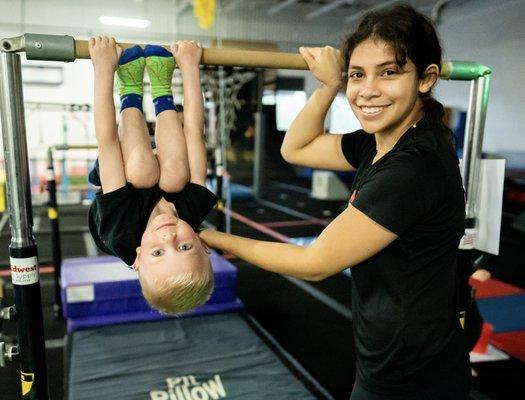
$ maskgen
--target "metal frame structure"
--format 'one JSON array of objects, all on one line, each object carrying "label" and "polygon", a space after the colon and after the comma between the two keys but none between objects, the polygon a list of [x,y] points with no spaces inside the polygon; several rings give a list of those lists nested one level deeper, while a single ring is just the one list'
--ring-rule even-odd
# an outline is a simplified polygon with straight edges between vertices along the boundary
[{"label": "metal frame structure", "polygon": [[97,149],[98,145],[71,145],[63,144],[49,147],[47,153],[47,168],[46,173],[47,189],[49,194],[48,207],[48,218],[50,222],[51,232],[52,252],[52,256],[54,271],[53,275],[54,279],[54,290],[55,300],[54,309],[56,317],[62,317],[62,304],[59,280],[61,275],[62,255],[59,222],[59,215],[57,198],[56,177],[54,165],[54,151],[82,150]]},{"label": "metal frame structure", "polygon": [[22,391],[23,398],[34,399],[48,399],[46,361],[40,283],[38,274],[37,247],[32,230],[33,223],[25,125],[20,56],[12,53],[0,53],[0,104],[6,173],[7,201],[11,231],[10,257],[11,273],[14,291],[17,324],[18,350],[14,350],[17,346],[10,346],[5,349],[1,345],[2,353],[0,359],[10,354],[19,353]]},{"label": "metal frame structure", "polygon": [[[89,58],[87,41],[76,40],[70,36],[28,34],[19,37],[3,39],[0,44],[0,109],[7,178],[8,207],[11,230],[10,260],[15,299],[19,343],[18,347],[22,384],[22,397],[29,399],[48,399],[45,349],[41,298],[37,259],[37,246],[33,237],[31,199],[23,100],[20,57],[16,52],[25,52],[27,59],[70,62],[78,58]],[[467,215],[470,229],[474,232],[476,225],[479,171],[484,128],[490,83],[490,69],[476,63],[452,61],[443,63],[442,79],[472,81],[466,131],[463,169],[465,186],[467,194]],[[234,66],[252,68],[308,69],[300,54],[207,48],[203,50],[201,64],[219,66]],[[2,342],[0,359],[11,359],[18,351],[13,346],[7,347]],[[120,43],[124,49],[132,44]],[[262,124],[256,128],[261,135]]]}]

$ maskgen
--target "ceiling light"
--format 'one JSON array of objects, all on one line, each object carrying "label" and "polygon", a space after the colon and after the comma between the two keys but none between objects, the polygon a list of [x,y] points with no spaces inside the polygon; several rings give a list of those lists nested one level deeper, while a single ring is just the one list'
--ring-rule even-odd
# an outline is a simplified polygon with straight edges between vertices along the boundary
[{"label": "ceiling light", "polygon": [[99,22],[105,25],[116,26],[121,26],[139,28],[145,28],[150,25],[150,21],[145,19],[129,18],[116,17],[108,16],[99,16]]}]

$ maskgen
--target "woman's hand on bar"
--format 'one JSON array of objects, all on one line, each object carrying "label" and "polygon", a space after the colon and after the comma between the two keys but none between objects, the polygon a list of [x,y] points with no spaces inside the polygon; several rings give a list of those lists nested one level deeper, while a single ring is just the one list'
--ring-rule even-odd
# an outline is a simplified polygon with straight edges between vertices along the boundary
[{"label": "woman's hand on bar", "polygon": [[342,78],[343,59],[340,51],[330,46],[326,46],[324,47],[300,47],[299,51],[308,65],[308,67],[314,76],[326,86],[337,89],[341,86]]}]

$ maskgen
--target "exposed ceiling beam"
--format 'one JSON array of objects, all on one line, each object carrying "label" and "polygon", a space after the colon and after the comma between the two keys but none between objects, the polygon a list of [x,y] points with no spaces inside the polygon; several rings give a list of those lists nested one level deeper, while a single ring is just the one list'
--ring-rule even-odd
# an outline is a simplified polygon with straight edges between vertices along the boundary
[{"label": "exposed ceiling beam", "polygon": [[281,2],[280,2],[267,10],[267,14],[269,15],[273,15],[294,4],[298,2],[298,0],[286,0]]},{"label": "exposed ceiling beam", "polygon": [[[226,5],[222,7],[221,11],[225,13],[227,13],[231,11],[237,10],[242,7],[248,5],[254,5],[242,0],[230,0]],[[253,0],[250,2],[253,3]]]},{"label": "exposed ceiling beam", "polygon": [[335,0],[307,14],[306,17],[309,20],[316,18],[321,15],[330,11],[345,4],[352,4],[356,2],[356,0]]},{"label": "exposed ceiling beam", "polygon": [[181,14],[186,11],[186,10],[190,5],[191,1],[189,0],[181,0],[179,3],[179,4],[175,11],[175,16],[177,17]]},{"label": "exposed ceiling beam", "polygon": [[367,9],[361,11],[350,16],[345,19],[345,22],[353,22],[359,19],[364,15],[369,12],[378,10],[389,6],[395,3],[397,3],[401,1],[399,0],[389,0],[378,3],[377,5],[370,7]]},{"label": "exposed ceiling beam", "polygon": [[432,8],[431,14],[431,18],[434,22],[435,24],[439,24],[440,20],[441,13],[443,9],[450,1],[451,0],[439,0]]}]

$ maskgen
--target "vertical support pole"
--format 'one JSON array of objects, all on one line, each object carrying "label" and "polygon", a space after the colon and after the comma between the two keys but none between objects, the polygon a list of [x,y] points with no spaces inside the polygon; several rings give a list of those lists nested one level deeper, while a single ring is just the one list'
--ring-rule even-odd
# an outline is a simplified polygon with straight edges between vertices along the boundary
[{"label": "vertical support pole", "polygon": [[42,307],[37,257],[37,247],[32,232],[32,217],[31,198],[24,113],[20,55],[11,53],[0,53],[0,108],[6,170],[7,195],[11,232],[10,256],[11,274],[14,291],[15,302],[18,318],[17,323],[20,359],[22,399],[48,399],[46,362]]},{"label": "vertical support pole", "polygon": [[472,168],[475,167],[475,156],[474,129],[476,114],[476,109],[477,105],[476,96],[478,85],[478,80],[472,80],[470,85],[469,104],[467,114],[465,127],[462,174],[466,197],[466,209],[465,232],[459,247],[464,250],[470,250],[474,248],[474,244],[476,228],[476,220],[471,200],[471,204],[469,206],[469,199],[471,199],[471,194],[469,188],[471,184]]},{"label": "vertical support pole", "polygon": [[216,194],[219,200],[218,208],[220,212],[217,215],[217,221],[216,226],[217,230],[224,232],[225,222],[224,206],[225,207],[223,196],[224,176],[226,165],[226,146],[225,107],[225,96],[224,67],[220,66],[218,71],[219,75],[219,126],[218,145],[215,151],[216,171]]},{"label": "vertical support pole", "polygon": [[465,140],[463,160],[463,177],[466,194],[466,231],[460,245],[461,249],[472,249],[474,248],[477,225],[480,176],[480,166],[482,154],[483,138],[488,102],[488,96],[490,85],[490,76],[486,75],[472,81],[470,93],[470,101],[466,124]]},{"label": "vertical support pole", "polygon": [[[67,167],[67,154],[65,151],[60,162],[61,167],[60,169],[61,179],[60,192],[65,198],[70,191],[69,188],[70,184],[68,172]],[[67,122],[65,114],[62,114],[62,144],[67,146],[68,142]]]},{"label": "vertical support pole", "polygon": [[62,314],[62,305],[60,288],[61,265],[62,261],[61,244],[59,226],[59,220],[56,185],[53,154],[53,149],[51,146],[48,150],[47,183],[47,187],[49,195],[48,208],[48,218],[50,222],[51,231],[52,251],[54,274],[54,291],[55,299],[54,310],[56,318],[60,318]]},{"label": "vertical support pole", "polygon": [[257,79],[257,110],[255,114],[255,129],[254,152],[253,188],[254,197],[258,199],[261,197],[265,179],[264,170],[265,147],[266,139],[265,118],[263,113],[262,102],[264,79],[264,70],[258,70]]}]

